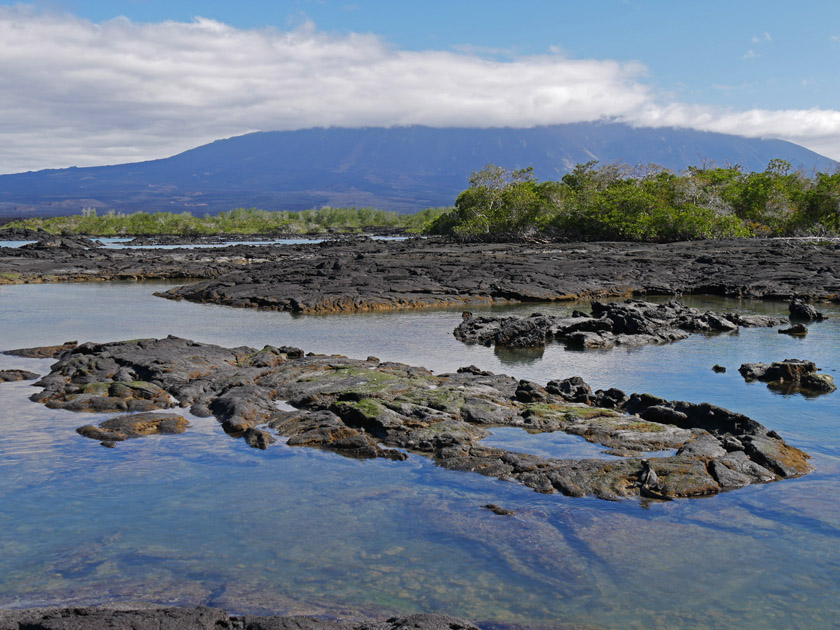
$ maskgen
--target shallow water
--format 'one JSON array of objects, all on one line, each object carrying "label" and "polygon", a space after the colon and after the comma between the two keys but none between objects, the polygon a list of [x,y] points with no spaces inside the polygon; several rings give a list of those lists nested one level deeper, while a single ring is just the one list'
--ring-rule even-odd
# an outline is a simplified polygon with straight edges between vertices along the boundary
[{"label": "shallow water", "polygon": [[[213,248],[243,245],[266,246],[264,245],[277,246],[308,244],[315,244],[325,242],[325,238],[284,238],[261,240],[227,240],[214,243],[190,243],[174,245],[144,245],[140,246],[130,244],[134,237],[93,237],[93,240],[100,241],[105,249],[160,249],[164,250],[179,249],[190,249]],[[0,240],[0,247],[18,248],[28,244],[38,242],[32,240],[18,241]],[[370,236],[371,240],[384,241],[402,241],[411,238],[406,236]]]},{"label": "shallow water", "polygon": [[[745,384],[736,371],[742,362],[806,357],[840,380],[840,308],[824,307],[833,319],[812,326],[804,340],[778,334],[775,329],[743,329],[738,335],[700,336],[666,346],[572,353],[555,344],[540,352],[502,352],[458,343],[450,333],[461,317],[458,310],[305,317],[162,300],[151,296],[161,284],[10,285],[0,288],[0,349],[62,342],[70,339],[103,341],[172,334],[224,345],[296,345],[306,350],[401,361],[447,372],[468,364],[540,382],[580,374],[594,387],[615,387],[680,399],[712,402],[752,416],[812,455],[815,472],[802,478],[743,489],[707,499],[645,504],[541,495],[512,483],[439,468],[418,455],[403,462],[350,460],[331,453],[279,444],[260,452],[224,435],[213,418],[191,418],[191,429],[182,435],[143,438],[107,450],[73,432],[98,417],[45,408],[26,399],[36,389],[26,382],[0,385],[0,606],[101,602],[112,599],[226,606],[230,610],[335,614],[436,611],[496,622],[555,624],[560,621],[612,628],[707,628],[711,627],[836,628],[840,575],[840,393],[812,399],[774,393],[761,383]],[[491,437],[519,450],[566,456],[604,450],[575,438],[499,430]],[[784,313],[784,304],[693,298],[693,304],[721,310]],[[0,355],[0,368],[22,367],[45,374],[50,363]],[[571,311],[571,304],[508,309],[518,313]],[[490,502],[517,511],[513,517],[499,517],[479,507]],[[729,368],[725,375],[711,372],[716,362]]]}]

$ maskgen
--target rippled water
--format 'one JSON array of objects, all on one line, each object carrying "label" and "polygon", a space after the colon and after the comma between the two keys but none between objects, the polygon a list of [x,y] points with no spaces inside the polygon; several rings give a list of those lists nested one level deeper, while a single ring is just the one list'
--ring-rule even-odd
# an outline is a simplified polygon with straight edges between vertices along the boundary
[{"label": "rippled water", "polygon": [[[775,394],[762,384],[745,384],[736,371],[741,362],[810,358],[840,381],[840,308],[826,307],[833,319],[814,325],[804,340],[777,334],[776,329],[754,329],[727,336],[696,336],[674,345],[571,353],[556,345],[539,352],[513,353],[459,344],[450,333],[461,317],[457,310],[305,317],[168,301],[152,297],[161,284],[17,285],[0,288],[0,349],[57,343],[72,339],[101,341],[173,334],[225,345],[296,345],[309,350],[421,364],[442,373],[469,364],[539,382],[579,374],[595,387],[617,387],[685,400],[713,402],[754,417],[813,455],[814,473],[799,479],[748,488],[705,499],[646,504],[540,495],[516,485],[472,474],[443,470],[419,455],[404,462],[351,460],[330,453],[279,444],[260,452],[224,435],[213,418],[191,418],[192,428],[182,435],[139,439],[108,449],[74,434],[75,427],[91,422],[91,415],[47,409],[26,400],[35,389],[25,382],[0,385],[0,606],[101,602],[113,599],[222,606],[235,611],[278,611],[333,615],[434,610],[497,623],[585,624],[613,628],[833,628],[840,614],[840,393],[812,399]],[[591,454],[601,448],[566,436],[536,436],[505,428],[490,438],[543,454]],[[723,310],[784,313],[785,304],[693,298],[693,304]],[[18,366],[45,374],[50,363],[0,355],[0,369]],[[517,512],[513,517],[499,517],[480,507],[491,502]],[[568,312],[573,305],[538,306],[542,312]],[[729,368],[725,375],[711,372],[716,362]],[[534,305],[510,310],[529,314]]]}]

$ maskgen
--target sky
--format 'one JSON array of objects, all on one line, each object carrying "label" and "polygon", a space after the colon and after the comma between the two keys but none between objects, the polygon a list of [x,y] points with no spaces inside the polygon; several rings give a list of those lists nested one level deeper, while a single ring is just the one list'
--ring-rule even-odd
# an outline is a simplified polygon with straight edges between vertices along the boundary
[{"label": "sky", "polygon": [[840,1],[828,0],[795,3],[772,0],[588,0],[522,0],[515,2],[464,0],[223,0],[55,0],[25,3],[0,1],[0,173],[129,162],[166,157],[217,139],[251,132],[333,126],[386,126],[419,124],[433,126],[518,127],[598,120],[624,122],[637,126],[675,126],[755,137],[782,138],[840,160]]}]

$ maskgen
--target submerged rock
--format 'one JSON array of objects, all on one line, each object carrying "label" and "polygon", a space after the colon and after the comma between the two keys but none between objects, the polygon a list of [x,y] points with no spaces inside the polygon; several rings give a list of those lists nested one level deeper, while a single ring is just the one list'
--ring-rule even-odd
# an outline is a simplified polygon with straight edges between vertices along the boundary
[{"label": "submerged rock", "polygon": [[27,358],[55,358],[77,347],[78,343],[75,341],[67,341],[60,345],[16,349],[4,351],[3,354]]},{"label": "submerged rock", "polygon": [[787,328],[777,330],[781,334],[785,334],[793,336],[805,336],[808,332],[808,328],[804,324],[800,323],[799,324],[795,324]]},{"label": "submerged rock", "polygon": [[[32,398],[54,407],[76,410],[128,407],[138,404],[155,409],[189,406],[196,415],[214,415],[231,437],[242,437],[252,447],[266,449],[282,435],[290,447],[317,447],[352,457],[403,460],[412,455],[428,456],[441,466],[517,482],[541,492],[615,499],[642,495],[665,499],[708,495],[749,483],[800,475],[809,472],[808,456],[750,418],[713,405],[666,400],[647,394],[627,395],[616,389],[594,391],[579,377],[539,384],[469,367],[450,374],[435,375],[423,368],[371,359],[307,354],[296,348],[226,348],[170,337],[101,344],[85,343],[63,355],[39,384],[44,389]],[[546,458],[482,445],[492,426],[518,427],[533,433],[564,431],[628,456],[607,460]],[[176,432],[186,426],[166,415],[146,413],[120,416],[98,425],[79,428],[81,434],[109,443],[152,433]],[[646,452],[673,450],[675,455],[648,459]],[[638,484],[643,472],[657,483]],[[288,403],[280,410],[276,401]]]},{"label": "submerged rock", "polygon": [[5,382],[9,382],[31,380],[38,379],[39,374],[19,369],[6,369],[4,370],[0,370],[0,383]]},{"label": "submerged rock", "polygon": [[832,376],[818,372],[815,364],[811,361],[795,359],[788,359],[770,364],[760,363],[747,363],[740,366],[739,371],[747,382],[757,381],[766,382],[770,388],[787,394],[800,393],[812,396],[834,392],[837,388]]},{"label": "submerged rock", "polygon": [[504,516],[511,516],[515,514],[515,511],[509,510],[495,504],[488,504],[481,506],[484,508],[492,512],[497,515]]},{"label": "submerged rock", "polygon": [[788,321],[783,318],[716,313],[687,307],[676,301],[660,304],[627,299],[624,303],[608,303],[593,302],[590,317],[576,310],[571,317],[547,316],[537,313],[525,318],[511,317],[477,316],[466,312],[454,332],[455,337],[464,343],[517,347],[543,346],[554,339],[572,349],[610,348],[617,345],[632,346],[667,343],[687,338],[690,333],[700,332],[709,333],[735,332],[741,327],[775,326]]},{"label": "submerged rock", "polygon": [[90,425],[85,425],[76,429],[80,435],[106,443],[105,446],[113,447],[112,443],[157,434],[174,434],[183,433],[189,425],[188,421],[178,414],[138,413],[120,416],[101,422],[98,426]]}]

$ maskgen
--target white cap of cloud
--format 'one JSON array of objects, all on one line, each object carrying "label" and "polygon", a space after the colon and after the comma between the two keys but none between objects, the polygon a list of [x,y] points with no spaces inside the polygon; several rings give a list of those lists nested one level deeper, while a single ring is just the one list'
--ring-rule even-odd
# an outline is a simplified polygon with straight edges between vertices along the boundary
[{"label": "white cap of cloud", "polygon": [[567,58],[562,52],[500,60],[458,51],[407,51],[395,49],[373,34],[334,35],[319,31],[310,22],[293,30],[235,28],[210,19],[198,18],[191,22],[134,23],[123,18],[100,23],[16,5],[0,9],[0,172],[127,162],[164,157],[216,139],[259,130],[289,130],[320,126],[386,126],[420,124],[432,126],[517,127],[600,120],[621,121],[640,126],[681,126],[742,135],[788,139],[840,159],[840,112],[830,110],[744,111],[666,102],[643,83],[645,68],[639,63]]}]

